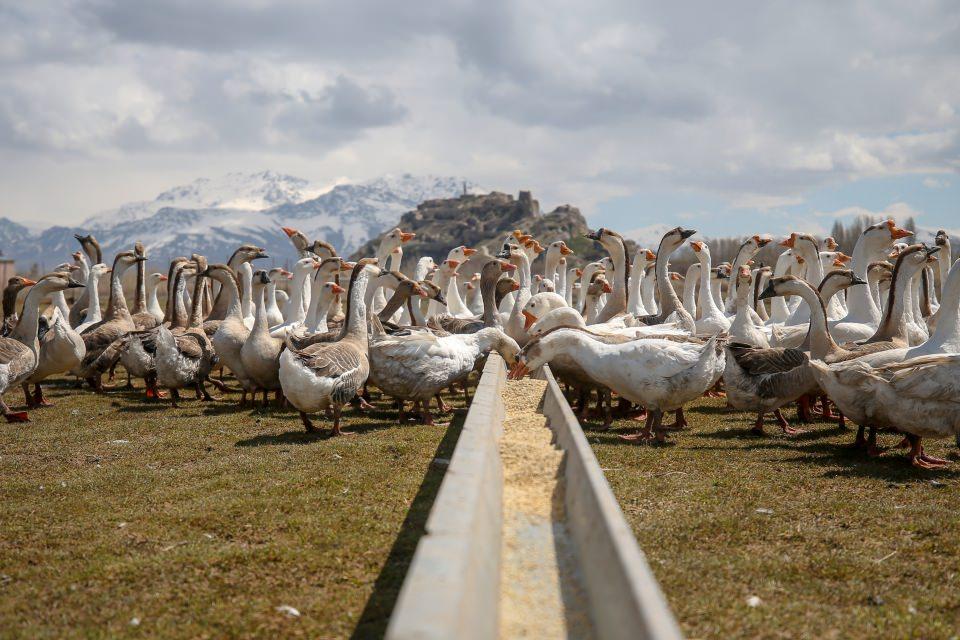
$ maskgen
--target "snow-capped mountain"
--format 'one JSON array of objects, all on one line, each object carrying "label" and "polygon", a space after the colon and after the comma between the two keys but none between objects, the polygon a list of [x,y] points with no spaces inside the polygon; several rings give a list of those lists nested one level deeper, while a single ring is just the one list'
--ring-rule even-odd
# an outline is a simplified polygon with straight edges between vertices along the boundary
[{"label": "snow-capped mountain", "polygon": [[94,233],[108,257],[140,240],[146,245],[151,260],[165,261],[175,256],[196,252],[206,255],[213,262],[226,259],[239,243],[250,242],[266,248],[276,264],[296,258],[293,248],[280,226],[290,226],[302,230],[308,237],[326,240],[347,255],[425,200],[457,196],[465,190],[476,194],[477,186],[460,178],[410,175],[387,176],[360,183],[346,183],[342,180],[326,185],[267,171],[253,174],[232,173],[217,179],[201,179],[163,192],[153,200],[134,202],[91,217],[77,228],[56,226],[37,232],[5,218],[0,218],[0,250],[27,267],[36,261],[46,268],[66,260],[78,248],[73,233]]}]

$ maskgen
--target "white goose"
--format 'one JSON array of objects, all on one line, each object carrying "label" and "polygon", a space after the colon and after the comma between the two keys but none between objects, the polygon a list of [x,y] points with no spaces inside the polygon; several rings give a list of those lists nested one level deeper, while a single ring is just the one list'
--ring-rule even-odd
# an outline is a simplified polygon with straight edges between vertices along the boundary
[{"label": "white goose", "polygon": [[663,412],[682,408],[685,404],[699,397],[708,389],[714,386],[724,371],[724,357],[715,335],[704,344],[652,338],[616,344],[606,344],[578,329],[558,329],[528,344],[522,351],[510,377],[518,378],[548,362],[559,354],[573,358],[591,378],[629,401],[646,407],[648,411],[647,424],[641,432],[633,436],[622,436],[629,440],[644,440],[654,437],[660,442],[664,441],[665,432],[662,426]]},{"label": "white goose", "polygon": [[287,313],[283,323],[270,328],[270,336],[277,338],[284,338],[288,334],[300,328],[305,322],[307,315],[307,310],[303,305],[304,294],[308,276],[321,266],[321,262],[308,256],[297,261],[293,268],[293,278],[291,282],[291,289],[290,300],[287,306]]},{"label": "white goose", "polygon": [[695,321],[697,333],[701,335],[711,335],[725,332],[730,329],[731,322],[719,307],[713,298],[710,283],[710,274],[712,270],[711,256],[709,247],[705,242],[693,241],[690,244],[700,265],[700,279],[699,300],[700,318]]}]

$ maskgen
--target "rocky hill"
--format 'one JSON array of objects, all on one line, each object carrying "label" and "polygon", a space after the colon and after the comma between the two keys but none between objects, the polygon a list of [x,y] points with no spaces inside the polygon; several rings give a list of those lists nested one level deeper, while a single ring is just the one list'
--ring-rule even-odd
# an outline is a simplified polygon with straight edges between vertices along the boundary
[{"label": "rocky hill", "polygon": [[[478,249],[490,255],[497,254],[505,240],[514,229],[521,229],[539,239],[542,243],[563,240],[575,251],[576,264],[601,258],[607,254],[598,244],[584,237],[590,229],[578,208],[563,204],[547,214],[541,214],[539,204],[529,191],[521,191],[517,199],[509,194],[494,192],[484,195],[468,194],[453,198],[428,200],[422,203],[414,210],[404,214],[397,225],[403,230],[417,233],[416,238],[404,245],[404,269],[408,270],[421,256],[443,258],[451,248],[462,245]],[[375,255],[379,242],[378,236],[362,246],[353,254],[353,258]],[[628,240],[628,251],[631,256],[636,245]],[[541,260],[534,263],[534,272],[543,265]]]}]

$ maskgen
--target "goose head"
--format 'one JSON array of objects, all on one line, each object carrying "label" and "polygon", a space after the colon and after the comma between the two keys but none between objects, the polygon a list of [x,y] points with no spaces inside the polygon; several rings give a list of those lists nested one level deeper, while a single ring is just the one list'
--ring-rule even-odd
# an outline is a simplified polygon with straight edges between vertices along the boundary
[{"label": "goose head", "polygon": [[420,296],[437,302],[442,305],[446,306],[447,302],[439,286],[427,280],[422,280],[416,283],[425,294]]},{"label": "goose head", "polygon": [[942,247],[946,246],[949,242],[949,237],[948,233],[944,230],[938,230],[934,242],[936,246]]},{"label": "goose head", "polygon": [[832,252],[837,251],[839,246],[835,239],[830,235],[823,240],[822,245],[823,250]]},{"label": "goose head", "polygon": [[115,277],[122,274],[128,269],[139,262],[147,260],[142,256],[138,256],[133,250],[119,252],[114,259],[113,272]]},{"label": "goose head", "polygon": [[524,329],[529,330],[538,319],[552,310],[562,308],[567,306],[564,298],[558,294],[551,292],[541,292],[532,296],[525,304],[521,312],[525,320]]},{"label": "goose head", "polygon": [[439,275],[451,278],[457,275],[457,268],[461,265],[460,261],[447,259],[442,262],[439,267],[438,270]]},{"label": "goose head", "polygon": [[659,249],[657,255],[669,256],[681,246],[689,238],[697,233],[696,230],[688,229],[684,229],[679,226],[666,232],[661,240]]},{"label": "goose head", "polygon": [[748,266],[744,265],[739,268],[737,279],[738,292],[742,288],[747,291],[753,279],[752,272]]},{"label": "goose head", "polygon": [[307,250],[309,243],[309,241],[304,233],[295,228],[282,226],[281,229],[291,241],[295,248],[299,251]]},{"label": "goose head", "polygon": [[155,272],[148,275],[148,284],[153,287],[157,287],[160,283],[168,280],[168,276],[166,274]]},{"label": "goose head", "polygon": [[285,280],[292,276],[292,273],[281,267],[274,267],[267,272],[272,282],[277,283],[281,281]]},{"label": "goose head", "polygon": [[243,262],[266,258],[270,257],[266,252],[264,248],[249,244],[245,244],[240,246],[235,253],[235,255],[241,258]]},{"label": "goose head", "polygon": [[53,272],[42,277],[37,281],[32,284],[33,288],[31,293],[38,292],[43,295],[72,288],[83,288],[85,285],[71,278],[68,273],[60,272]]},{"label": "goose head", "polygon": [[560,240],[549,244],[547,248],[547,257],[557,254],[560,256],[574,255],[574,251],[568,247],[564,241]]},{"label": "goose head", "polygon": [[654,263],[656,259],[656,254],[652,251],[648,249],[638,249],[634,257],[633,267],[640,272],[646,269],[649,265]]},{"label": "goose head", "polygon": [[333,245],[327,242],[320,240],[316,240],[305,248],[305,249],[322,259],[338,256],[337,252]]},{"label": "goose head", "polygon": [[381,240],[380,247],[381,252],[386,255],[393,251],[394,249],[415,238],[416,234],[402,231],[398,226],[386,233]]},{"label": "goose head", "polygon": [[455,260],[461,263],[465,262],[469,258],[477,253],[478,250],[461,245],[449,251],[447,257],[448,260]]},{"label": "goose head", "polygon": [[625,245],[623,238],[618,232],[602,227],[595,231],[590,231],[583,236],[601,244],[607,251],[612,252],[618,250],[622,250]]},{"label": "goose head", "polygon": [[499,259],[494,259],[485,263],[481,271],[481,281],[490,279],[495,281],[499,279],[503,273],[511,273],[516,270],[516,266],[509,262]]},{"label": "goose head", "polygon": [[895,222],[891,219],[867,226],[862,232],[861,237],[865,244],[872,258],[877,256],[887,248],[898,241],[913,235],[910,231],[896,226]]},{"label": "goose head", "polygon": [[731,265],[728,263],[724,263],[711,269],[711,281],[720,280],[729,280],[730,278]]},{"label": "goose head", "polygon": [[93,235],[87,235],[73,234],[80,244],[83,250],[91,260],[91,262],[98,263],[103,261],[102,251],[99,243]]},{"label": "goose head", "polygon": [[825,275],[818,288],[822,298],[827,300],[837,293],[850,287],[857,285],[863,285],[867,283],[856,275],[854,272],[848,269],[836,269],[829,272]]},{"label": "goose head", "polygon": [[232,282],[238,287],[240,286],[239,277],[236,272],[227,265],[222,263],[215,263],[207,266],[204,275],[223,284],[227,284]]}]

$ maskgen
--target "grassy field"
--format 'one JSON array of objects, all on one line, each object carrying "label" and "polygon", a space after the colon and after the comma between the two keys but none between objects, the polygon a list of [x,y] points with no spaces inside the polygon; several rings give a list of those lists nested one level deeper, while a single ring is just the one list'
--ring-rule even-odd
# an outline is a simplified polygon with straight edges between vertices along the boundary
[{"label": "grassy field", "polygon": [[[612,433],[587,432],[607,476],[686,634],[691,638],[951,638],[960,635],[960,461],[951,441],[930,441],[927,451],[954,461],[953,469],[930,473],[912,469],[899,449],[870,460],[845,448],[854,434],[824,423],[809,425],[807,432],[795,438],[750,436],[751,416],[723,410],[723,400],[705,400],[686,412],[690,428],[673,436],[669,445],[658,447],[623,443],[615,436],[637,423],[616,422]],[[894,436],[883,436],[886,445],[895,445]]]},{"label": "grassy field", "polygon": [[[305,434],[295,412],[238,410],[235,395],[212,403],[184,402],[182,409],[142,402],[139,393],[111,392],[106,398],[79,392],[64,380],[46,394],[57,406],[32,413],[34,423],[0,425],[0,636],[39,637],[346,637],[381,636],[445,469],[431,460],[450,457],[464,416],[459,410],[449,426],[398,425],[384,402],[367,417],[348,409],[344,426],[359,434],[330,440]],[[23,402],[18,391],[6,398],[12,407]],[[300,611],[297,617],[277,609],[285,605]]]}]

